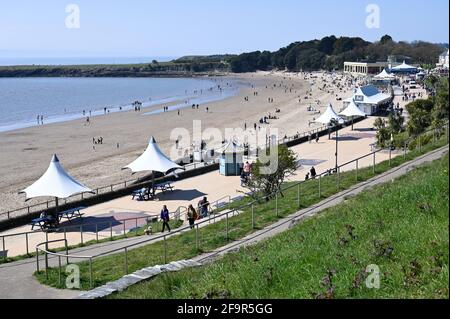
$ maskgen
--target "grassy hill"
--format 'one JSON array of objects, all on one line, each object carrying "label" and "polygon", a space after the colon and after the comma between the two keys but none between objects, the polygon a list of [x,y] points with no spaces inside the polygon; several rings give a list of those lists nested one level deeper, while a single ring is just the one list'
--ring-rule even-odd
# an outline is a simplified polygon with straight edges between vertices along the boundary
[{"label": "grassy hill", "polygon": [[[290,230],[269,240],[229,255],[210,265],[175,273],[164,274],[150,281],[136,285],[121,293],[112,295],[111,298],[328,298],[449,298],[448,268],[449,248],[449,207],[448,156],[442,159],[417,169],[390,183],[369,190],[296,226]],[[380,272],[380,289],[368,289],[365,284],[368,274],[365,270],[368,265],[378,265]]]}]

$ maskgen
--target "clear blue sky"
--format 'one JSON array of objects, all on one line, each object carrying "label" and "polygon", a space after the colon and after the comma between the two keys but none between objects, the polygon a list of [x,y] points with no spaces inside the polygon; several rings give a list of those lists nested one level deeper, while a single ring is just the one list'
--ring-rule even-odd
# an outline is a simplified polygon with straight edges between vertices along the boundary
[{"label": "clear blue sky", "polygon": [[[294,41],[314,39],[333,34],[337,36],[359,36],[370,41],[378,40],[383,34],[389,34],[396,40],[424,40],[434,42],[449,42],[449,0],[239,0],[61,0],[0,0],[0,56],[177,56],[192,54],[238,53],[255,50],[275,50]],[[79,5],[81,29],[67,29],[65,25],[67,14],[64,7],[71,3]],[[370,29],[366,27],[366,6],[373,3],[380,7],[380,29]]]}]

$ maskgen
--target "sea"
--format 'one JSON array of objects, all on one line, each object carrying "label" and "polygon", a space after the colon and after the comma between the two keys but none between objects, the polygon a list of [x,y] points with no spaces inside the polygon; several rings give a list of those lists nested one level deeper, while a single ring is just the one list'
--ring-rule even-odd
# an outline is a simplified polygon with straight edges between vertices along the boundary
[{"label": "sea", "polygon": [[142,103],[142,116],[151,116],[162,111],[150,107],[167,104],[170,111],[190,107],[194,104],[201,104],[221,100],[236,95],[242,86],[247,85],[231,78],[213,77],[207,78],[0,78],[0,132],[4,132],[38,125],[37,117],[43,115],[45,124],[54,123],[105,115],[104,109],[107,108],[107,113],[128,111],[134,109],[133,102],[138,101]]}]

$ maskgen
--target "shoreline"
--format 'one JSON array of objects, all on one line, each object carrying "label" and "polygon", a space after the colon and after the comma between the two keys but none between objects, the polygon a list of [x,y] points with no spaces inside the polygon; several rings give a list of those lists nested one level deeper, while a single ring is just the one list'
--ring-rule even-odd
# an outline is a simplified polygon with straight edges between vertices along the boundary
[{"label": "shoreline", "polygon": [[[290,135],[316,128],[308,124],[315,115],[307,111],[307,106],[317,100],[323,101],[317,109],[324,109],[329,102],[333,100],[334,95],[319,90],[318,83],[313,86],[313,94],[309,100],[300,99],[311,89],[311,84],[298,74],[292,74],[268,72],[241,74],[236,78],[244,82],[251,83],[251,87],[241,89],[235,96],[202,105],[198,111],[188,107],[181,110],[180,115],[173,111],[147,116],[131,111],[117,112],[94,118],[90,126],[85,126],[83,121],[78,120],[33,127],[0,133],[0,147],[3,151],[0,163],[0,172],[4,178],[0,182],[0,204],[1,212],[24,206],[24,197],[16,193],[38,179],[47,168],[51,157],[54,153],[58,154],[62,164],[72,176],[89,187],[94,188],[119,182],[130,178],[131,173],[120,169],[139,156],[147,146],[149,137],[154,135],[163,152],[169,155],[174,143],[171,135],[174,128],[184,128],[194,138],[193,121],[201,120],[202,131],[208,128],[216,128],[222,132],[228,128],[243,128],[246,123],[250,127],[265,115],[269,113],[275,114],[275,109],[281,109],[277,120],[271,120],[265,127],[279,129],[279,136]],[[106,138],[104,144],[93,147],[92,138],[101,136]],[[44,198],[29,200],[30,204],[42,202]],[[144,177],[146,173],[139,173],[132,177]],[[296,89],[291,92],[286,89],[287,85]],[[274,99],[273,104],[266,101],[270,97]],[[208,148],[215,147],[208,142]],[[209,112],[205,112],[205,107],[209,107]],[[259,94],[254,96],[256,90]],[[116,147],[117,142],[121,147]]]},{"label": "shoreline", "polygon": [[[180,94],[170,96],[155,98],[157,99],[143,102],[142,107],[142,111],[157,109],[163,106],[168,106],[173,110],[186,107],[183,102],[187,101],[191,101],[197,104],[204,104],[222,100],[236,95],[244,84],[240,83],[235,76],[223,77],[229,79],[232,83],[237,85],[235,89],[227,88],[227,91],[219,93],[217,92],[206,95],[202,95],[198,96],[193,93],[184,97]],[[129,103],[119,103],[107,108],[107,114],[105,114],[103,108],[98,108],[91,110],[92,114],[88,111],[83,115],[81,111],[74,111],[63,114],[54,114],[46,115],[45,122],[43,126],[51,124],[68,122],[89,118],[93,119],[100,116],[104,116],[110,113],[125,112],[135,109],[131,102]],[[15,123],[8,123],[0,124],[0,133],[9,132],[43,125],[37,124],[35,119],[28,119],[19,121]],[[175,78],[181,78],[202,80],[209,81],[218,81],[215,77],[188,77],[172,77]],[[100,77],[100,79],[127,79],[129,78],[111,77]],[[71,77],[51,77],[54,79],[70,79]],[[34,77],[36,79],[45,78],[47,77]],[[72,77],[79,79],[83,77]],[[19,78],[10,78],[13,79],[21,79]],[[130,100],[134,100],[131,96]]]}]

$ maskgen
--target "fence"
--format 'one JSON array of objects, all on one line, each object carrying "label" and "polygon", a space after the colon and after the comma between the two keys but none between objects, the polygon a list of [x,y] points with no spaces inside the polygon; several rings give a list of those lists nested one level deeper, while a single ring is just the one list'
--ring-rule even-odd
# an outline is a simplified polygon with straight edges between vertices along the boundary
[{"label": "fence", "polygon": [[[63,205],[74,202],[91,198],[96,196],[113,192],[125,189],[131,185],[138,184],[147,180],[146,178],[137,178],[124,181],[106,186],[99,187],[93,190],[93,193],[82,193],[74,195],[62,200],[59,200],[60,205]],[[0,213],[0,218],[7,220],[13,219],[13,215],[29,215],[34,213],[38,213],[42,211],[51,209],[55,209],[55,200],[47,200],[47,201],[30,205]],[[192,163],[184,166],[186,172],[187,171],[194,170],[205,166],[205,163]]]},{"label": "fence", "polygon": [[[82,193],[74,195],[60,201],[60,205],[64,205],[70,203],[86,199],[100,195],[124,189],[131,185],[140,183],[146,180],[146,178],[136,178],[100,187],[94,189],[92,193]],[[55,208],[55,200],[51,199],[46,201],[26,206],[0,213],[0,221],[2,218],[9,220],[13,218],[12,216],[23,215],[28,215]],[[324,132],[330,132],[328,126],[324,125],[321,127],[288,137],[279,139],[277,143],[282,144],[291,143],[295,141],[303,139],[309,136],[313,136],[316,134],[320,134]],[[204,163],[192,163],[184,166],[187,171],[196,169],[204,166]],[[349,120],[344,126],[350,124]],[[356,124],[357,120],[354,121]]]},{"label": "fence", "polygon": [[[68,264],[70,259],[89,260],[89,277],[90,287],[93,288],[93,262],[98,258],[104,256],[123,252],[124,256],[124,273],[129,274],[129,251],[137,247],[159,242],[163,241],[162,261],[166,264],[168,260],[169,251],[167,238],[192,230],[189,225],[172,232],[169,236],[164,234],[141,242],[131,244],[115,249],[110,250],[96,255],[84,256],[55,253],[43,248],[44,244],[48,248],[48,242],[40,243],[36,248],[36,270],[40,270],[39,252],[44,255],[46,265],[45,272],[48,279],[48,256],[53,256],[58,258],[59,266],[59,279],[61,282],[61,258],[65,258]],[[222,213],[210,214],[208,218],[200,221],[196,223],[193,230],[195,233],[195,247],[198,252],[201,247],[200,232],[201,227],[217,220],[225,221],[224,229],[222,231],[227,242],[230,238],[230,223],[229,219],[247,209],[250,211],[251,217],[249,221],[253,230],[256,228],[256,224],[255,205],[268,205],[278,219],[280,215],[280,190],[271,194],[261,197],[246,204]],[[357,183],[359,179],[359,162],[368,157],[372,160],[373,177],[376,175],[376,157],[380,152],[389,151],[388,164],[391,168],[392,160],[392,147],[388,148],[380,149],[338,166],[334,172],[327,171],[317,176],[314,180],[317,184],[317,189],[313,190],[320,200],[322,196],[323,187],[322,182],[324,177],[336,175],[336,182],[335,186],[337,191],[341,190],[341,184],[345,181],[341,179],[343,168],[347,167],[351,165],[355,167],[353,177]],[[436,137],[441,135],[444,128],[447,144],[449,140],[449,125],[448,123],[438,129],[430,130],[416,137],[407,139],[404,144],[403,154],[406,161],[406,155],[408,152],[408,146],[414,139],[418,139],[417,148],[421,151],[423,146],[420,142],[422,138],[432,132],[433,136],[432,143],[437,141]],[[295,199],[299,209],[301,206],[301,186],[311,183],[312,179],[298,182],[281,189],[281,193],[297,188],[296,197]],[[220,232],[212,234],[214,236],[221,236]],[[351,174],[347,174],[350,178]]]},{"label": "fence", "polygon": [[[8,238],[9,242],[16,241],[18,237],[23,237],[23,242],[21,250],[23,254],[30,255],[30,237],[38,235],[45,236],[47,241],[49,234],[58,234],[62,235],[67,244],[69,242],[68,233],[78,233],[79,241],[73,243],[74,245],[79,244],[85,244],[87,235],[94,238],[95,243],[99,243],[99,233],[105,232],[105,229],[109,229],[109,238],[111,241],[114,237],[123,236],[121,235],[127,236],[128,225],[132,224],[134,227],[129,230],[129,232],[138,231],[143,224],[147,225],[157,223],[159,215],[157,214],[140,217],[114,220],[114,225],[113,221],[105,222],[99,222],[76,225],[71,225],[48,231],[39,230],[5,235],[0,236],[1,240],[1,245],[3,253],[3,259],[6,260],[7,256]],[[210,203],[210,213],[213,213],[212,206],[217,210],[223,209],[235,200],[228,195]],[[170,213],[172,220],[181,220],[186,219],[187,211],[188,211],[187,207],[181,206],[174,211]],[[113,229],[118,227],[120,224],[122,229],[121,234],[113,236]],[[156,232],[160,231],[156,228]]]}]

